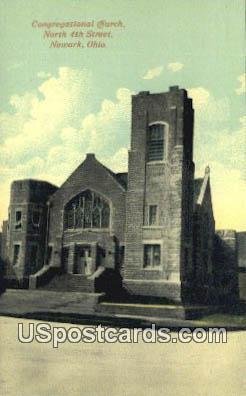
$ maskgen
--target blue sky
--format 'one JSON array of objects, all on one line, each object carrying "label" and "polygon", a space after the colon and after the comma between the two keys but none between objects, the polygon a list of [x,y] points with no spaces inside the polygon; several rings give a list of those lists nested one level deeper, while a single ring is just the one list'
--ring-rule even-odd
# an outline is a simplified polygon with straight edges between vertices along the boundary
[{"label": "blue sky", "polygon": [[[130,131],[131,94],[143,90],[154,92],[166,91],[170,85],[178,85],[187,89],[193,100],[195,111],[195,159],[197,176],[202,176],[206,164],[210,165],[214,209],[217,228],[234,228],[240,230],[246,229],[245,219],[242,214],[246,212],[245,136],[244,17],[244,0],[238,0],[155,0],[151,2],[144,0],[129,1],[109,0],[94,1],[80,0],[40,0],[36,2],[28,0],[2,0],[0,13],[1,55],[0,162],[1,169],[0,192],[2,198],[0,218],[6,218],[10,183],[14,179],[31,177],[50,181],[59,185],[84,158],[86,152],[95,152],[99,159],[116,171],[126,170]],[[32,28],[32,21],[47,22],[102,20],[122,21],[125,27],[111,29],[113,38],[106,40],[107,48],[71,48],[61,49],[49,48],[49,41],[42,38],[44,29]],[[56,32],[60,29],[49,29]]]}]

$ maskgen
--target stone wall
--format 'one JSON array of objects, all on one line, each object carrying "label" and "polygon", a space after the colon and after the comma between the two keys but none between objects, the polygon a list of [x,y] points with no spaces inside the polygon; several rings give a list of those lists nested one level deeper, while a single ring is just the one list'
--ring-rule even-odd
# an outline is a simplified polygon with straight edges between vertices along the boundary
[{"label": "stone wall", "polygon": [[235,230],[217,230],[215,235],[214,252],[214,274],[216,293],[221,301],[228,303],[237,301],[239,297],[238,263],[237,250],[237,235]]},{"label": "stone wall", "polygon": [[[96,244],[105,249],[105,266],[111,267],[115,267],[115,261],[116,247],[124,244],[125,222],[125,187],[118,182],[114,174],[97,161],[94,154],[88,154],[85,160],[75,171],[54,195],[50,201],[49,226],[48,244],[52,247],[52,256],[50,262],[50,266],[60,267],[62,258],[62,247],[77,244]],[[103,196],[110,204],[110,225],[108,230],[78,229],[64,231],[64,207],[73,197],[88,189],[89,189]],[[70,267],[73,260],[72,253],[74,249],[70,249],[69,257]]]},{"label": "stone wall", "polygon": [[0,258],[0,296],[5,290],[5,266],[3,261],[1,257]]},{"label": "stone wall", "polygon": [[7,221],[3,221],[2,227],[1,240],[1,249],[0,256],[5,263],[7,259],[7,246],[8,248],[7,242],[8,224],[8,222]]},{"label": "stone wall", "polygon": [[240,300],[245,300],[246,302],[246,271],[244,272],[239,272],[239,292]]},{"label": "stone wall", "polygon": [[[9,210],[7,246],[7,250],[6,254],[8,263],[7,268],[7,278],[15,278],[21,282],[21,279],[27,277],[32,273],[34,273],[42,267],[44,260],[44,250],[47,225],[47,209],[46,202],[51,194],[52,195],[57,188],[49,183],[35,180],[22,180],[18,181],[14,181],[11,186],[11,194]],[[15,245],[19,246],[18,260],[14,264]],[[34,211],[40,213],[38,224],[33,221]],[[33,246],[37,251],[37,258],[35,264],[33,261],[32,253]],[[21,213],[18,219],[17,212]]]},{"label": "stone wall", "polygon": [[238,265],[240,269],[244,269],[246,272],[246,232],[237,232],[237,241],[238,259]]},{"label": "stone wall", "polygon": [[[176,288],[175,299],[181,299],[181,283],[185,278],[185,274],[188,268],[192,266],[192,189],[186,187],[192,185],[193,179],[194,165],[192,161],[193,129],[193,112],[191,100],[187,98],[186,91],[172,86],[169,92],[158,94],[149,94],[149,92],[142,92],[132,97],[132,123],[131,146],[129,157],[128,188],[126,202],[126,252],[124,276],[124,285],[133,293],[160,295],[172,297],[166,284],[169,280],[172,285],[172,290]],[[146,138],[149,125],[157,122],[164,123],[166,132],[166,149],[163,161],[151,162],[146,161],[147,145]],[[148,270],[143,267],[143,247],[144,243],[156,243],[161,245],[161,266],[157,269]],[[146,209],[153,204],[158,205],[158,224],[154,226],[146,226]],[[158,286],[158,291],[153,281],[166,281]],[[139,288],[140,280],[144,280],[143,285]]]},{"label": "stone wall", "polygon": [[209,175],[209,171],[207,168],[203,181],[197,202],[195,203],[194,214],[193,243],[193,256],[194,266],[192,276],[193,289],[192,296],[193,300],[204,302],[208,302],[212,298],[212,292],[214,280],[214,269],[213,252],[214,246],[215,224],[212,207]]},{"label": "stone wall", "polygon": [[240,299],[242,300],[246,300],[246,232],[238,232],[237,235],[237,254],[238,258],[239,274],[239,289]]}]

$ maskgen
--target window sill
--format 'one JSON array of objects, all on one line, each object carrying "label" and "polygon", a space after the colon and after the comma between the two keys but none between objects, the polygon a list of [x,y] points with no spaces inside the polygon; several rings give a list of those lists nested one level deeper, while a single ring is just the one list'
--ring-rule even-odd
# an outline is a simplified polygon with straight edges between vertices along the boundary
[{"label": "window sill", "polygon": [[65,229],[64,232],[66,233],[70,233],[78,231],[80,232],[84,231],[89,232],[108,232],[111,230],[108,228],[73,228],[69,229]]},{"label": "window sill", "polygon": [[146,225],[141,228],[145,229],[164,229],[164,226],[156,225]]},{"label": "window sill", "polygon": [[161,264],[160,266],[146,267],[143,268],[144,271],[161,271],[162,269]]},{"label": "window sill", "polygon": [[157,160],[155,161],[147,161],[146,165],[148,166],[151,165],[162,164],[166,164],[167,162],[167,160]]}]

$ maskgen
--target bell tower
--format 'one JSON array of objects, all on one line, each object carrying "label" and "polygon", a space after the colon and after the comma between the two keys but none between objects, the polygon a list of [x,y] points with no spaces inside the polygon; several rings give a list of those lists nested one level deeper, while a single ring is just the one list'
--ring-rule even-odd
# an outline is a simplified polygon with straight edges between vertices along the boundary
[{"label": "bell tower", "polygon": [[132,118],[131,147],[129,153],[128,186],[126,202],[126,226],[124,284],[132,294],[167,298],[178,301],[183,299],[183,290],[188,285],[192,270],[192,224],[194,167],[193,158],[193,115],[192,100],[188,98],[186,90],[173,86],[166,93],[151,94],[147,92],[142,92],[132,97]]}]

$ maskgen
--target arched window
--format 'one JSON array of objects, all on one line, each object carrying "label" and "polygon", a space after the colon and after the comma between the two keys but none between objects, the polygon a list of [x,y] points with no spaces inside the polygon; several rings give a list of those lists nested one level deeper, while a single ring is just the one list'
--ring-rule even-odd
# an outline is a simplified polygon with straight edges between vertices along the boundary
[{"label": "arched window", "polygon": [[64,229],[85,228],[109,228],[110,218],[110,208],[108,203],[103,197],[91,190],[86,190],[72,199],[65,207],[64,214]]},{"label": "arched window", "polygon": [[165,128],[167,127],[163,124],[159,123],[150,124],[147,132],[147,160],[148,162],[153,161],[160,161],[164,159],[165,145],[165,137],[166,133]]}]

